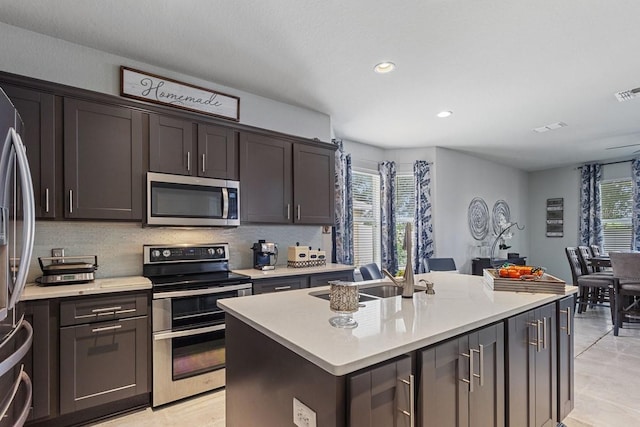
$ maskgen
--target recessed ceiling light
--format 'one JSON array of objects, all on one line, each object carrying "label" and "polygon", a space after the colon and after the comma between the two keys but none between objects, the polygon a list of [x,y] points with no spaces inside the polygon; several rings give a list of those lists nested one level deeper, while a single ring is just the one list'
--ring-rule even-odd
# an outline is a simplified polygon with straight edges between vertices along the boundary
[{"label": "recessed ceiling light", "polygon": [[394,70],[396,66],[393,62],[382,62],[376,65],[375,64],[374,71],[377,73],[388,73]]},{"label": "recessed ceiling light", "polygon": [[441,118],[445,118],[449,117],[453,114],[452,111],[442,111],[437,114],[437,117]]}]

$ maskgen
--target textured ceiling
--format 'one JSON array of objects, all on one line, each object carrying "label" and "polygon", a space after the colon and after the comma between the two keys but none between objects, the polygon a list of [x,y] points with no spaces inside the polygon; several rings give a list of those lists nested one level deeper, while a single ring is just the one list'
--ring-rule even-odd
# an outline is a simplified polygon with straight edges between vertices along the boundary
[{"label": "textured ceiling", "polygon": [[[177,0],[56,0],[1,0],[0,21],[65,40],[329,114],[337,137],[387,148],[439,146],[467,151],[530,171],[579,162],[627,157],[640,148],[640,99],[619,103],[612,94],[640,86],[640,3],[636,0],[405,0],[401,2],[370,0],[271,0],[267,1]],[[397,69],[387,76],[373,73],[373,66],[384,59],[397,63]],[[562,120],[569,126],[539,135],[531,129]],[[435,116],[440,110],[453,110],[453,116],[445,120]],[[634,144],[639,145],[611,150],[605,148]]]}]

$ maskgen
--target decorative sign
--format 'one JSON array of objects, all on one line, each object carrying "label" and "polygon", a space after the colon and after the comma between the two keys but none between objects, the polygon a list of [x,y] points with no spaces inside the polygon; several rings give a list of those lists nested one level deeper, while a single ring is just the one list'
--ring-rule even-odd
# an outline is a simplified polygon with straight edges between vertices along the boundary
[{"label": "decorative sign", "polygon": [[121,95],[127,97],[205,114],[232,120],[239,121],[239,97],[229,95],[144,72],[121,66]]},{"label": "decorative sign", "polygon": [[547,208],[546,231],[546,237],[563,237],[563,198],[554,198],[552,199],[547,199]]}]

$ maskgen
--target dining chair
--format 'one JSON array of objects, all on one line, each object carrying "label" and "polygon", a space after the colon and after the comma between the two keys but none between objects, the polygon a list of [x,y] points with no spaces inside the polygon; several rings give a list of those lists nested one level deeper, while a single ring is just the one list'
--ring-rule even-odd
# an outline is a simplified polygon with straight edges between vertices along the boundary
[{"label": "dining chair", "polygon": [[[572,276],[573,284],[579,288],[578,295],[576,299],[576,303],[578,314],[585,311],[588,303],[592,306],[599,301],[595,301],[593,295],[597,294],[597,290],[603,289],[607,294],[609,304],[613,304],[612,292],[610,290],[613,286],[613,276],[609,277],[596,273],[588,274],[584,268],[579,255],[579,249],[576,247],[566,247],[565,251],[569,264]],[[605,303],[604,299],[601,303]],[[613,310],[612,312],[612,320],[613,318]]]},{"label": "dining chair", "polygon": [[382,279],[383,277],[380,269],[376,263],[370,263],[360,267],[360,272],[362,276],[363,280],[367,280]]},{"label": "dining chair", "polygon": [[427,272],[432,271],[457,271],[455,262],[453,258],[426,258],[425,263]]},{"label": "dining chair", "polygon": [[640,253],[609,252],[613,271],[614,281],[613,285],[615,302],[614,325],[614,336],[618,336],[619,328],[622,328],[624,317],[633,314],[640,317]]},{"label": "dining chair", "polygon": [[[612,278],[614,274],[610,271],[601,271],[591,263],[592,253],[592,247],[586,246],[578,246],[578,254],[584,274],[592,275],[595,276],[600,275],[604,277]],[[610,299],[608,289],[598,288],[592,288],[589,296],[591,305],[598,303],[602,303]]]}]

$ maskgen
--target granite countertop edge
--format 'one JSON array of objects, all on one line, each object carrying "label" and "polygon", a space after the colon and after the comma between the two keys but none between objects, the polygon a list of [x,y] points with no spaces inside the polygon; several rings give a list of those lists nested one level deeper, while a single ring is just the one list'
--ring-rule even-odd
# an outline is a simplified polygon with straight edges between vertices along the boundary
[{"label": "granite countertop edge", "polygon": [[152,284],[150,280],[142,276],[125,276],[121,277],[99,278],[91,282],[85,283],[62,285],[53,285],[43,286],[36,283],[28,283],[20,300],[25,301],[92,295],[126,292],[130,291],[152,289]]}]

